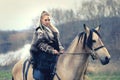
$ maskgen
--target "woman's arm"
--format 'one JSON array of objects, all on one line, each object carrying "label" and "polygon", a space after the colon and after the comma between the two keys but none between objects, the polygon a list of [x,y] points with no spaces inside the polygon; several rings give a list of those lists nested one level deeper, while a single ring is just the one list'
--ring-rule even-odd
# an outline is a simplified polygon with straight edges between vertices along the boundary
[{"label": "woman's arm", "polygon": [[60,52],[65,50],[64,49],[64,48],[61,43],[59,37],[60,39],[60,37],[59,33],[53,32],[53,34],[54,34],[58,44],[59,50]]},{"label": "woman's arm", "polygon": [[[48,45],[48,40],[46,40],[42,32],[40,31],[36,31],[38,32],[35,32],[34,36],[31,47],[30,51],[36,53],[34,52],[39,52],[39,50],[44,52],[47,53],[54,54],[58,54],[58,51],[53,48],[52,46]],[[36,39],[36,37],[37,37],[37,38]]]}]

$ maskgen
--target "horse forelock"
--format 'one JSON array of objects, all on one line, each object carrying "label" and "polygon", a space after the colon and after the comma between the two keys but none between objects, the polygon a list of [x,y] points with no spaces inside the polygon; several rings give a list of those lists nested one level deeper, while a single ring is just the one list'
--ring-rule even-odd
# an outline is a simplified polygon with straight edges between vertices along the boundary
[{"label": "horse forelock", "polygon": [[92,42],[93,32],[91,29],[88,37],[86,41],[87,46],[91,49],[93,44]]},{"label": "horse forelock", "polygon": [[95,33],[101,38],[100,34],[98,33],[99,32],[94,29],[91,29],[88,37],[86,41],[87,45],[90,49],[92,49],[93,43],[93,38],[92,40],[93,36],[93,31]]}]

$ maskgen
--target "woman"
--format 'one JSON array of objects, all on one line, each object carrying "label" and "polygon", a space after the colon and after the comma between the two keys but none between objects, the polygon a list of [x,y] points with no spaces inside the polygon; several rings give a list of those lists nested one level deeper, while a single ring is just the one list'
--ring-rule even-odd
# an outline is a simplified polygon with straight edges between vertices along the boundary
[{"label": "woman", "polygon": [[39,27],[37,27],[34,34],[32,43],[30,51],[31,53],[31,61],[33,65],[33,76],[35,79],[36,80],[52,80],[54,75],[53,73],[55,66],[55,65],[57,61],[58,55],[56,54],[63,53],[64,48],[62,46],[59,40],[59,32],[57,28],[51,24],[50,19],[50,14],[48,12],[44,11],[41,14],[40,19],[40,23]]}]

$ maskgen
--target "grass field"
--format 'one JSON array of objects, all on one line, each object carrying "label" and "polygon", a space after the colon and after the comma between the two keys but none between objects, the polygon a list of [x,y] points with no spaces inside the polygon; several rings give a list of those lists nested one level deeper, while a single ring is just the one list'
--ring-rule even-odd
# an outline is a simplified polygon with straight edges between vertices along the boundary
[{"label": "grass field", "polygon": [[9,70],[0,70],[0,80],[11,80],[12,78],[11,71]]},{"label": "grass field", "polygon": [[120,80],[120,72],[107,72],[103,73],[99,73],[95,74],[95,73],[88,74],[88,76],[90,79],[91,80]]},{"label": "grass field", "polygon": [[[100,64],[96,64],[98,65],[94,64],[96,65],[91,64],[89,64],[93,67],[89,69],[93,70],[89,72],[89,70],[87,73],[89,80],[120,80],[120,67],[119,69],[120,64],[119,66],[120,63],[116,62],[111,62],[111,63],[105,66],[104,66]],[[11,70],[13,67],[13,65],[11,66],[0,67],[0,80],[11,80],[12,78]]]},{"label": "grass field", "polygon": [[[99,73],[89,73],[88,76],[90,79],[91,80],[120,80],[120,72],[109,72],[101,73],[103,72]],[[11,80],[12,76],[11,75],[11,70],[0,70],[0,80]]]}]

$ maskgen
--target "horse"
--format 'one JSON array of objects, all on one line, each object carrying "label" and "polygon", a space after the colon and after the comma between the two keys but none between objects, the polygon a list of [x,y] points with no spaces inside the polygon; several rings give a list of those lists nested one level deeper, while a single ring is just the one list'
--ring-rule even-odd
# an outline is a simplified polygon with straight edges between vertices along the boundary
[{"label": "horse", "polygon": [[[84,31],[78,34],[75,38],[71,43],[67,50],[66,50],[64,54],[59,55],[59,56],[56,66],[55,74],[53,80],[85,80],[85,76],[88,64],[89,58],[90,55],[93,59],[97,59],[102,63],[100,64],[105,65],[109,63],[111,57],[107,49],[104,45],[101,39],[101,37],[99,33],[97,32],[100,30],[100,26],[99,26],[94,29],[89,29],[89,27],[85,25],[84,26]],[[29,69],[27,71],[28,75],[27,73],[26,77],[27,75],[26,79],[24,79],[23,68],[24,67],[23,65],[25,62],[25,60],[21,60],[17,62],[14,66],[12,72],[12,76],[13,76],[12,80],[35,80],[33,78],[33,70],[31,64],[30,65]]]}]

